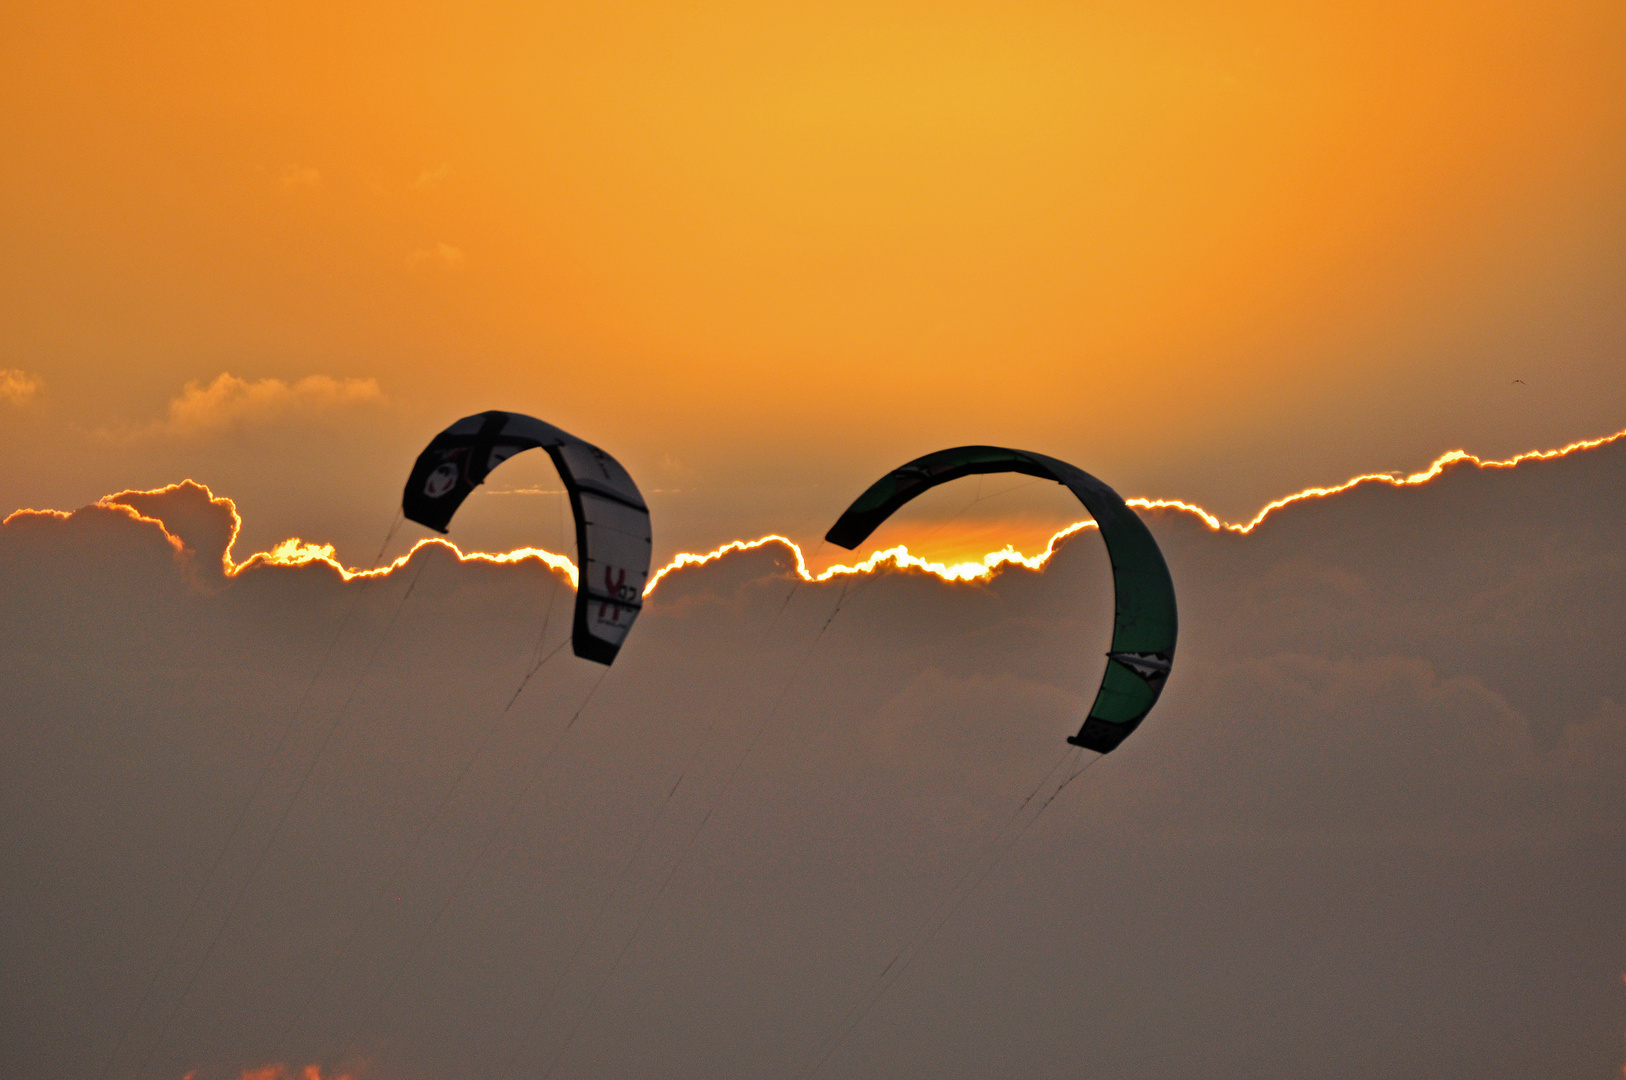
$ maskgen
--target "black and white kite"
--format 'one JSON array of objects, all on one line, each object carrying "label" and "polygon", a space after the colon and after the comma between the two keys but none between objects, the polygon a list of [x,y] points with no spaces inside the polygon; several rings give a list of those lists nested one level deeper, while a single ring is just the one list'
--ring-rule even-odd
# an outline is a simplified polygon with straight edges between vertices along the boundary
[{"label": "black and white kite", "polygon": [[540,448],[548,451],[567,489],[575,520],[579,571],[572,644],[577,656],[607,665],[613,662],[639,612],[651,558],[651,526],[648,508],[630,474],[611,455],[543,421],[518,413],[491,411],[460,419],[435,437],[419,456],[404,488],[402,510],[406,518],[442,533],[466,498],[502,462],[525,450]]}]

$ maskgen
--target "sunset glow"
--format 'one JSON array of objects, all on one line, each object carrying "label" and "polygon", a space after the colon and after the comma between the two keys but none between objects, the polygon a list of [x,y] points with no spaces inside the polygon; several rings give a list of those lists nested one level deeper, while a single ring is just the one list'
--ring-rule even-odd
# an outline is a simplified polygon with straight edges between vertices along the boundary
[{"label": "sunset glow", "polygon": [[[231,532],[222,557],[223,575],[232,578],[257,565],[293,567],[323,564],[347,580],[383,577],[408,564],[421,549],[432,546],[447,550],[461,562],[512,564],[534,559],[577,585],[578,569],[568,556],[531,546],[499,553],[465,552],[449,541],[436,538],[419,539],[407,552],[379,567],[359,568],[342,564],[334,546],[291,538],[238,563],[230,553],[242,523],[233,502],[190,480],[150,492],[126,492],[104,498],[97,504],[159,527],[179,555],[187,546],[158,519],[146,516],[120,500],[143,495],[150,496],[186,489],[230,514]],[[1073,522],[1053,534],[1042,551],[1029,556],[1009,544],[978,559],[949,562],[922,558],[901,544],[877,550],[856,563],[836,563],[817,572],[811,571],[801,546],[784,535],[772,534],[752,540],[732,540],[706,553],[680,553],[650,575],[643,594],[649,597],[669,573],[710,563],[726,555],[779,544],[793,556],[797,576],[810,583],[889,570],[920,571],[950,582],[985,581],[1009,566],[1040,570],[1055,552],[1059,543],[1077,532],[1096,527],[1092,520]],[[1425,469],[1405,475],[1374,473],[1359,475],[1336,485],[1308,488],[1269,502],[1246,522],[1227,522],[1198,505],[1180,500],[1134,497],[1125,500],[1130,506],[1145,510],[1170,510],[1193,515],[1209,529],[1247,535],[1278,510],[1303,501],[1328,497],[1370,483],[1398,488],[1428,484],[1458,462],[1485,469],[1509,469],[1527,461],[1552,459],[1614,443],[1626,437],[1625,429],[1609,435],[1572,442],[1560,448],[1524,452],[1502,460],[1487,460],[1460,449],[1440,455]],[[63,511],[22,509],[9,515],[0,526],[31,515],[64,520],[71,515]]]},{"label": "sunset glow", "polygon": [[[403,432],[490,407],[530,412],[605,447],[654,488],[739,488],[815,446],[862,443],[870,453],[975,440],[1045,448],[1144,490],[1187,492],[1234,515],[1305,482],[1466,444],[1510,451],[1617,424],[1619,181],[1626,163],[1621,5],[1589,0],[1562,8],[1420,4],[1183,6],[678,4],[655,11],[508,3],[443,8],[93,4],[74,17],[29,0],[0,38],[8,219],[0,425],[10,437],[5,506],[61,505],[59,490],[99,492],[119,457],[182,448],[141,474],[153,480],[204,473],[222,490],[299,505],[310,485],[252,475],[268,450],[247,433],[318,425],[334,432],[322,480],[338,484]],[[669,530],[679,551],[790,528],[778,518]],[[70,422],[111,436],[62,455],[32,427]]]},{"label": "sunset glow", "polygon": [[316,1063],[307,1065],[302,1069],[294,1070],[283,1064],[270,1064],[256,1068],[244,1069],[239,1080],[352,1080],[349,1072],[324,1074]]},{"label": "sunset glow", "polygon": [[1626,562],[1626,1],[1196,0],[1174,4],[920,1],[391,4],[6,0],[0,28],[0,847],[7,864],[0,956],[0,1076],[154,1080],[587,1080],[1053,1076],[1084,1060],[1101,1075],[1620,1076],[1618,897],[1626,892],[1626,661],[1618,645]]},{"label": "sunset glow", "polygon": [[420,540],[406,553],[380,567],[365,569],[347,567],[338,561],[334,547],[328,544],[312,544],[292,537],[278,545],[269,552],[257,553],[241,564],[234,564],[227,572],[234,575],[258,563],[281,566],[299,566],[320,563],[330,566],[346,580],[384,576],[407,564],[419,550],[428,547],[438,547],[453,553],[460,562],[482,562],[496,564],[517,563],[536,558],[548,567],[565,575],[573,587],[578,583],[578,571],[573,561],[566,556],[533,547],[521,548],[502,553],[464,552],[451,542],[434,538]]}]

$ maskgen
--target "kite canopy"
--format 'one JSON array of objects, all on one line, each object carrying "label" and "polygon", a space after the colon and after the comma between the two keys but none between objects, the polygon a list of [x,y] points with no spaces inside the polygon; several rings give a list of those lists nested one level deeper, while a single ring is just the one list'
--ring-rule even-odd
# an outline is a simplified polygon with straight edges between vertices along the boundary
[{"label": "kite canopy", "polygon": [[527,449],[542,448],[549,453],[568,491],[575,520],[579,570],[572,645],[577,656],[607,665],[613,661],[639,612],[651,557],[651,515],[628,471],[604,451],[536,418],[516,413],[490,411],[461,419],[436,436],[418,457],[404,489],[402,505],[404,517],[442,533],[463,501],[500,463]]},{"label": "kite canopy", "polygon": [[1095,520],[1107,549],[1115,583],[1115,625],[1103,683],[1079,733],[1066,741],[1104,754],[1116,748],[1139,724],[1154,706],[1170,673],[1177,635],[1177,610],[1171,577],[1157,544],[1143,522],[1110,487],[1072,465],[1043,455],[990,446],[967,446],[931,453],[892,471],[864,492],[830,529],[825,540],[846,549],[855,548],[900,507],[931,488],[968,475],[1014,472],[1052,480],[1071,489]]}]

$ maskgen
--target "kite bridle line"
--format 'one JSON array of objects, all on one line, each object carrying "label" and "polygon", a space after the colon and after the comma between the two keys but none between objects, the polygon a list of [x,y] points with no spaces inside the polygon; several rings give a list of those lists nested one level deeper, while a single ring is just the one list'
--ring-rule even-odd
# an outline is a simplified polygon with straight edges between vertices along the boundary
[{"label": "kite bridle line", "polygon": [[609,969],[596,985],[587,1002],[576,1018],[540,1080],[549,1080],[564,1058],[584,1022],[591,1013],[600,996],[639,937],[720,804],[732,790],[735,781],[811,656],[840,612],[847,598],[850,583],[844,582],[836,604],[812,641],[797,660],[775,700],[754,730],[745,749],[730,768],[718,793],[712,800],[699,824],[690,834],[673,865],[618,951]]},{"label": "kite bridle line", "polygon": [[562,647],[562,643],[544,657],[542,651],[558,591],[558,581],[550,567],[550,575],[553,579],[553,587],[550,591],[548,604],[545,610],[544,618],[533,653],[534,663],[524,676],[503,710],[505,714],[511,709],[534,675],[545,666]]},{"label": "kite bridle line", "polygon": [[[434,829],[471,772],[474,764],[484,752],[497,728],[531,678],[551,661],[571,641],[568,635],[533,664],[503,710],[487,723],[453,780],[444,791],[424,823],[395,862],[388,879],[375,893],[368,906],[353,923],[343,942],[274,1044],[273,1059],[281,1060],[283,1045],[295,1030],[384,898],[394,890],[402,872],[423,841]],[[559,585],[557,577],[550,571],[552,586],[537,651],[545,637]]]},{"label": "kite bridle line", "polygon": [[[258,771],[248,796],[234,817],[226,836],[211,863],[209,870],[190,900],[187,909],[148,980],[132,1017],[99,1072],[99,1080],[106,1079],[135,1026],[146,1010],[159,977],[168,967],[180,942],[234,842],[263,787],[271,765],[279,756],[291,734],[299,727],[298,720],[315,686],[325,672],[327,663],[361,599],[359,588],[321,653],[318,666],[294,707],[275,744]],[[403,514],[398,507],[377,553],[368,570],[376,569],[404,520]]]},{"label": "kite bridle line", "polygon": [[[727,708],[712,712],[701,739],[690,752],[667,794],[617,873],[611,888],[596,910],[585,932],[579,936],[565,964],[530,1020],[526,1023],[499,1075],[509,1077],[536,1028],[568,978],[587,943],[593,936],[620,890],[627,874],[645,848],[680,788],[714,733],[720,715],[733,712],[741,691],[737,691]],[[777,637],[785,612],[806,579],[801,573],[796,573],[790,589],[777,609],[764,640],[765,648]],[[815,557],[824,544],[822,539],[814,551]]]},{"label": "kite bridle line", "polygon": [[[946,896],[950,900],[955,896],[1009,829],[1076,751],[1070,748],[1061,752],[1039,782],[995,828],[986,840],[976,846],[977,851]],[[849,1009],[837,1026],[836,1031],[823,1046],[812,1070],[803,1076],[810,1077],[816,1073],[837,1044],[861,1019],[867,1008],[864,1004],[882,983],[893,967],[907,954],[911,959],[917,949],[906,944],[893,955],[864,990],[860,997]],[[935,906],[940,907],[947,900],[939,900]]]},{"label": "kite bridle line", "polygon": [[[572,639],[570,633],[544,655],[543,650],[560,586],[557,578],[550,569],[551,585],[548,602],[533,654],[536,658],[500,714],[493,717],[460,767],[457,777],[447,788],[428,819],[398,861],[388,882],[376,892],[373,901],[353,926],[345,942],[276,1045],[279,1057],[282,1042],[286,1040],[378,905],[393,890],[395,882],[420,843],[433,830],[485,750],[504,715],[508,714],[533,677],[549,664]],[[584,710],[608,672],[606,665],[564,728],[544,756],[531,780],[520,789],[501,823],[490,834],[474,860],[428,922],[365,1015],[361,1028],[366,1030],[426,942],[522,802],[526,794],[545,771],[560,743]],[[556,500],[556,533],[562,533],[562,500]]]},{"label": "kite bridle line", "polygon": [[459,879],[426,925],[381,991],[374,999],[360,1026],[362,1031],[369,1027],[446,913],[462,892],[479,866],[514,819],[520,806],[545,774],[557,751],[593,699],[609,672],[609,667],[605,665],[563,729],[555,739],[528,779],[521,784],[498,824],[489,831],[480,849],[467,865]]},{"label": "kite bridle line", "polygon": [[[359,687],[371,670],[427,563],[421,561],[405,592],[397,604],[366,663],[354,682],[344,703],[335,715],[288,801],[284,806],[263,846],[193,972],[168,1012],[156,1038],[150,1044],[135,1074],[135,1080],[141,1080],[167,1036],[177,1014],[193,990],[241,904],[328,745],[344,717]],[[284,729],[217,856],[209,877],[194,898],[194,911],[261,790],[269,766],[278,758],[290,735],[302,725],[298,718],[333,654],[335,646],[359,605],[362,594],[358,590],[323,653],[322,661],[303,694],[290,722]],[[401,523],[397,515],[375,560],[375,567]],[[112,1066],[116,1051],[102,1072],[103,1080]]]},{"label": "kite bridle line", "polygon": [[[1106,755],[1098,753],[1094,758],[1072,771],[1040,805],[1038,810],[1025,819],[966,890],[960,891],[975,864],[961,878],[951,904],[919,944],[894,956],[871,985],[868,998],[855,1016],[827,1044],[811,1069],[802,1075],[802,1080],[813,1080],[828,1062],[845,1039],[858,1028],[889,990],[899,982],[917,957],[929,946],[963,904],[979,887],[1065,788]],[[1071,747],[1051,769],[1039,786],[1020,805],[1013,818],[1019,818],[1056,773],[1061,764],[1080,753],[1080,748]],[[888,981],[887,974],[896,971]]]}]

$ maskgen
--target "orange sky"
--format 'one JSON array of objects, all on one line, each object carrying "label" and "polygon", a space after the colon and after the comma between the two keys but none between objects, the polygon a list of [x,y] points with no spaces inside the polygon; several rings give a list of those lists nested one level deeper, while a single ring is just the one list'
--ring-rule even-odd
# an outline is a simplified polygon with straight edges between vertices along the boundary
[{"label": "orange sky", "polygon": [[[1235,518],[1285,492],[1371,470],[1415,469],[1457,445],[1491,457],[1618,430],[1625,419],[1626,9],[1615,2],[1565,5],[1289,4],[349,5],[17,4],[0,12],[0,364],[38,387],[0,401],[0,444],[12,462],[0,506],[58,505],[192,476],[234,497],[273,535],[376,536],[417,446],[456,415],[492,407],[534,412],[616,453],[652,495],[662,552],[766,532],[820,531],[875,474],[930,449],[970,441],[1017,445],[1074,460],[1129,494],[1189,498]],[[339,388],[239,408],[217,423],[178,423],[169,403],[226,371],[249,381],[329,376]]]}]

